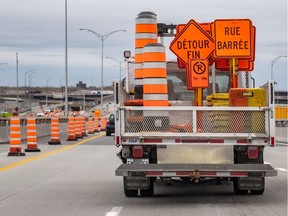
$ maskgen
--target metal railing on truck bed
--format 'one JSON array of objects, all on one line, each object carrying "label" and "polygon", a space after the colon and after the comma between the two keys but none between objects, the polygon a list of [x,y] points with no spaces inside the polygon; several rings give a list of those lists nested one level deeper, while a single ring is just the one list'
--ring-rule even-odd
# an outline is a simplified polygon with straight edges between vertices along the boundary
[{"label": "metal railing on truck bed", "polygon": [[265,107],[182,107],[128,107],[120,107],[119,112],[116,116],[120,117],[120,136],[123,138],[142,137],[146,138],[157,137],[194,137],[201,138],[203,139],[211,137],[234,138],[256,139],[269,138],[269,108]]}]

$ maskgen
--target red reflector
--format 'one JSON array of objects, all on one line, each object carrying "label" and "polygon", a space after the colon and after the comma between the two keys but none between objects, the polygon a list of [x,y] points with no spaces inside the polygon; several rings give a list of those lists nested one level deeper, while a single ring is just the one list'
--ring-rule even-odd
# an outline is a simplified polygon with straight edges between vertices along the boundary
[{"label": "red reflector", "polygon": [[275,146],[275,138],[273,137],[271,137],[270,142],[270,146],[273,147]]},{"label": "red reflector", "polygon": [[143,146],[136,145],[132,147],[132,153],[134,158],[142,158],[143,154]]},{"label": "red reflector", "polygon": [[248,140],[246,139],[238,139],[237,142],[237,144],[242,144],[240,143],[244,144],[247,144]]},{"label": "red reflector", "polygon": [[120,145],[120,136],[116,136],[116,145]]},{"label": "red reflector", "polygon": [[248,149],[248,158],[251,159],[256,159],[258,156],[258,147],[256,146],[249,146]]}]

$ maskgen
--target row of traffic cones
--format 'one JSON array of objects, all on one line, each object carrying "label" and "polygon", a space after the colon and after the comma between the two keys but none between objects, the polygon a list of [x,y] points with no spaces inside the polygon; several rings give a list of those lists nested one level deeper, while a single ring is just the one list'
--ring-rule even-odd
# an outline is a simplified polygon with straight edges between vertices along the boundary
[{"label": "row of traffic cones", "polygon": [[[21,145],[21,137],[20,116],[13,116],[10,120],[10,151],[7,156],[25,156],[25,153],[22,152]],[[67,141],[75,141],[88,135],[86,133],[86,128],[85,117],[77,116],[79,117],[68,117],[68,136]],[[27,118],[27,147],[24,152],[41,152],[37,145],[37,138],[36,121],[35,117],[32,116]],[[88,134],[92,134],[106,129],[106,118],[101,117],[97,117],[93,118],[91,116],[88,120]],[[59,118],[55,117],[51,117],[51,141],[47,142],[51,145],[61,145],[60,136],[60,131]]]},{"label": "row of traffic cones", "polygon": [[[10,120],[10,151],[7,156],[25,156],[25,153],[22,152],[21,147],[21,135],[20,120],[19,116],[12,116]],[[27,147],[24,152],[38,152],[42,151],[37,147],[37,136],[36,125],[36,121],[35,117],[28,117],[27,120]]]}]

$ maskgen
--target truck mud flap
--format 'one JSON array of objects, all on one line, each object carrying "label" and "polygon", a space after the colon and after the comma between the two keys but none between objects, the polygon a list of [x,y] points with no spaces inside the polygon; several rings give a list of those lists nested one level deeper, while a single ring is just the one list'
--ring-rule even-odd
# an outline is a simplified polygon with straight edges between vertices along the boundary
[{"label": "truck mud flap", "polygon": [[129,177],[124,177],[124,188],[131,190],[138,189],[148,189],[150,186],[150,178],[146,177],[134,176],[127,176]]},{"label": "truck mud flap", "polygon": [[116,176],[145,177],[188,177],[193,178],[194,176],[201,177],[256,177],[264,177],[277,176],[277,171],[269,164],[122,164],[117,168],[115,172]]},{"label": "truck mud flap", "polygon": [[241,177],[237,179],[237,185],[240,190],[262,190],[265,186],[265,182],[263,177],[258,177],[254,176],[256,177],[249,177],[243,178]]}]

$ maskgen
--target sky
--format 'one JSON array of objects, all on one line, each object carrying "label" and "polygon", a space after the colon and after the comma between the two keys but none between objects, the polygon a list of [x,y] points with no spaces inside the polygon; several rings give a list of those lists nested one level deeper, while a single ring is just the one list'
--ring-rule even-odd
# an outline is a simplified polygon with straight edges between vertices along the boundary
[{"label": "sky", "polygon": [[[256,29],[256,52],[254,70],[252,74],[256,82],[256,86],[261,86],[269,80],[271,75],[271,61],[279,56],[287,56],[287,5],[287,0],[243,0],[239,1],[225,0],[180,0],[176,1],[166,0],[107,0],[103,1],[97,0],[67,0],[68,10],[67,16],[68,24],[68,85],[72,86],[81,81],[90,86],[101,86],[101,40],[88,31],[80,31],[79,28],[87,28],[104,35],[115,30],[125,29],[127,32],[117,32],[104,40],[104,50],[103,73],[104,85],[111,85],[112,81],[119,78],[119,64],[115,61],[105,57],[111,57],[119,61],[123,59],[123,50],[130,50],[134,56],[135,26],[135,19],[141,11],[151,11],[157,14],[157,22],[169,24],[186,24],[192,19],[198,22],[211,22],[217,19],[239,19],[246,18],[251,20]],[[0,0],[0,71],[1,75],[0,86],[16,86],[17,80],[16,53],[18,53],[18,86],[24,86],[26,73],[26,85],[37,86],[59,86],[65,84],[65,0]],[[277,85],[277,90],[287,90],[287,57],[278,59],[273,66],[273,72]],[[177,58],[168,48],[173,38],[165,38],[166,55],[168,60]]]}]

